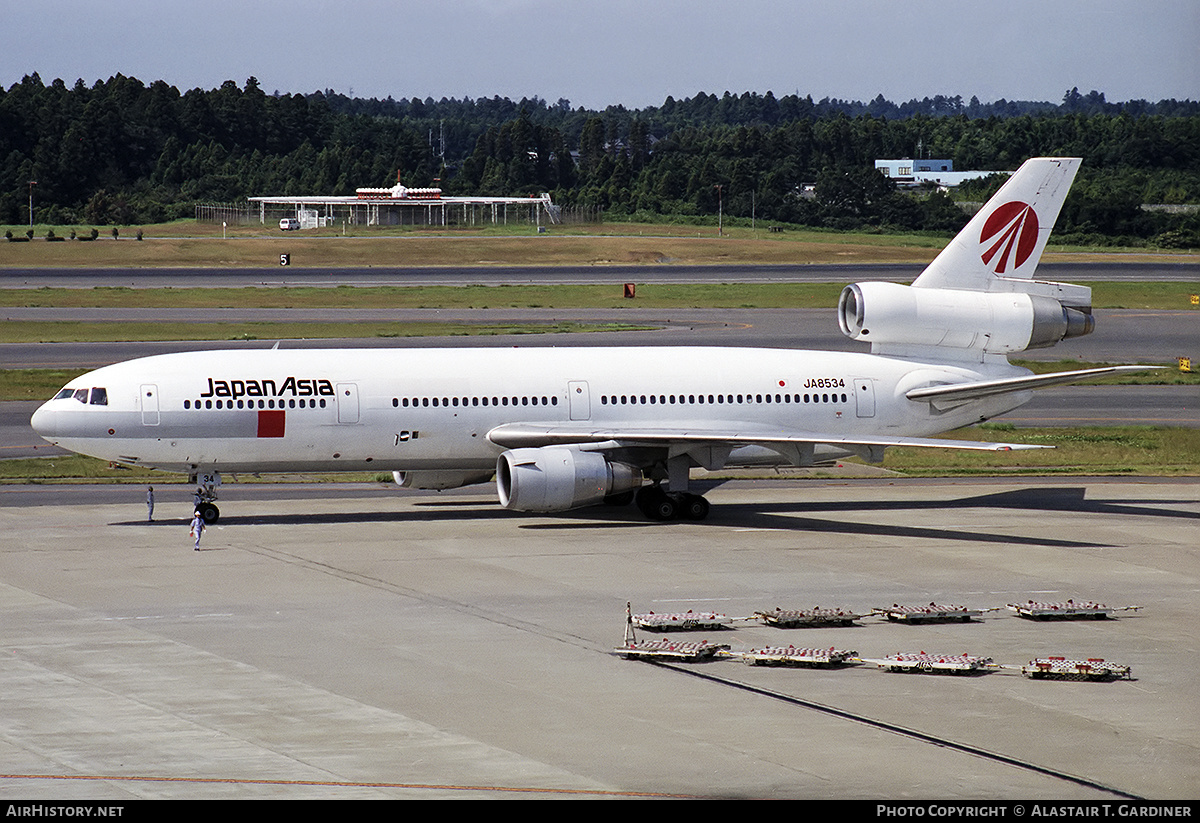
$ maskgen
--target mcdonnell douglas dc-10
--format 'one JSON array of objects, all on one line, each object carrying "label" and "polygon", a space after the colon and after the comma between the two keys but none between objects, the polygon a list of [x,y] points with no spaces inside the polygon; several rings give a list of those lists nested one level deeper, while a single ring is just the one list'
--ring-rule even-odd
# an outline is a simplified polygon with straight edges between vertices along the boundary
[{"label": "mcdonnell douglas dc-10", "polygon": [[1132,367],[1107,367],[1036,376],[1008,362],[1008,355],[1093,331],[1090,287],[1033,280],[1034,271],[1080,163],[1078,158],[1037,158],[1025,162],[910,286],[884,282],[861,282],[844,288],[837,307],[840,327],[850,338],[871,343],[871,353],[704,347],[212,351],[158,355],[103,367],[75,379],[33,414],[31,425],[44,439],[67,449],[115,463],[188,473],[201,489],[201,515],[211,523],[220,516],[214,501],[221,473],[389,470],[403,486],[443,490],[495,479],[501,505],[521,512],[557,512],[604,503],[634,503],[651,520],[704,519],[710,508],[705,498],[688,490],[691,468],[810,466],[854,455],[877,463],[888,445],[1010,451],[1033,446],[937,439],[932,436],[1011,411],[1029,400],[1034,389]]}]

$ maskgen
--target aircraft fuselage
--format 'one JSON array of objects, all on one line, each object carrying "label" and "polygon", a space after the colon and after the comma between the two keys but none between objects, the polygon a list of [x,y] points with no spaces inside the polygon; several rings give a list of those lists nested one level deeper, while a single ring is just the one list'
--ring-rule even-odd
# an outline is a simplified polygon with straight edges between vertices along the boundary
[{"label": "aircraft fuselage", "polygon": [[[487,438],[493,428],[514,422],[538,424],[590,423],[598,427],[721,428],[744,431],[787,429],[851,436],[869,434],[923,436],[948,431],[1010,410],[1028,400],[1028,392],[969,402],[940,413],[931,403],[908,400],[904,393],[919,386],[1005,377],[1028,373],[1007,363],[950,365],[856,353],[763,349],[643,348],[555,348],[225,351],[160,355],[101,368],[75,381],[35,413],[33,426],[56,445],[107,460],[174,471],[341,471],[492,470],[503,447]],[[728,463],[795,463],[756,446],[739,447]],[[76,389],[103,388],[105,404],[81,403]],[[852,453],[828,445],[811,456],[815,462]]]}]

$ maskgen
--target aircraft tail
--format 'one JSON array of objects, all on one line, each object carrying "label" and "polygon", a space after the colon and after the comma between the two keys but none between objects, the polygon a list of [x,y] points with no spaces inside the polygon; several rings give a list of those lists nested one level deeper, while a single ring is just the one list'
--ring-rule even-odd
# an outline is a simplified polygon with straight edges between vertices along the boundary
[{"label": "aircraft tail", "polygon": [[844,289],[839,304],[839,322],[846,336],[872,344],[873,353],[903,356],[935,356],[954,359],[973,359],[1051,346],[1064,339],[1091,333],[1093,325],[1090,287],[1032,279],[1036,267],[1081,161],[1077,158],[1036,158],[1026,161],[910,286],[882,282],[852,284]]},{"label": "aircraft tail", "polygon": [[1081,162],[1080,158],[1032,158],[1022,165],[912,284],[916,288],[962,289],[973,291],[1018,291],[996,282],[1010,279],[1031,280]]}]

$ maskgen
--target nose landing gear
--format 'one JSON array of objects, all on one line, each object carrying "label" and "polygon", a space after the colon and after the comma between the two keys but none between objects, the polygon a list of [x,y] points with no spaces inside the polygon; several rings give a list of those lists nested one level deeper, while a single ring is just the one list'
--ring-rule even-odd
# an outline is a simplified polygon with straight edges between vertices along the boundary
[{"label": "nose landing gear", "polygon": [[199,512],[206,524],[213,524],[219,520],[220,512],[214,502],[217,498],[217,489],[222,484],[220,473],[216,472],[193,475],[189,481],[197,486],[193,498],[195,512]]},{"label": "nose landing gear", "polygon": [[210,525],[218,521],[220,516],[219,508],[214,504],[210,502],[202,502],[197,509],[205,523]]}]

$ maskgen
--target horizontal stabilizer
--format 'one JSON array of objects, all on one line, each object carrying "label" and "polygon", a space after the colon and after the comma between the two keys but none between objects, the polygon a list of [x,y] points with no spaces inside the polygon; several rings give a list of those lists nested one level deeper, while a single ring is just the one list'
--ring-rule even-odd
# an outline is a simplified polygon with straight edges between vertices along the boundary
[{"label": "horizontal stabilizer", "polygon": [[1138,366],[1129,365],[1087,369],[985,381],[946,384],[913,389],[905,393],[909,400],[921,400],[950,399],[963,402],[976,399],[1058,385],[1062,385],[1111,374],[1143,371],[1164,368],[1160,366]]}]

